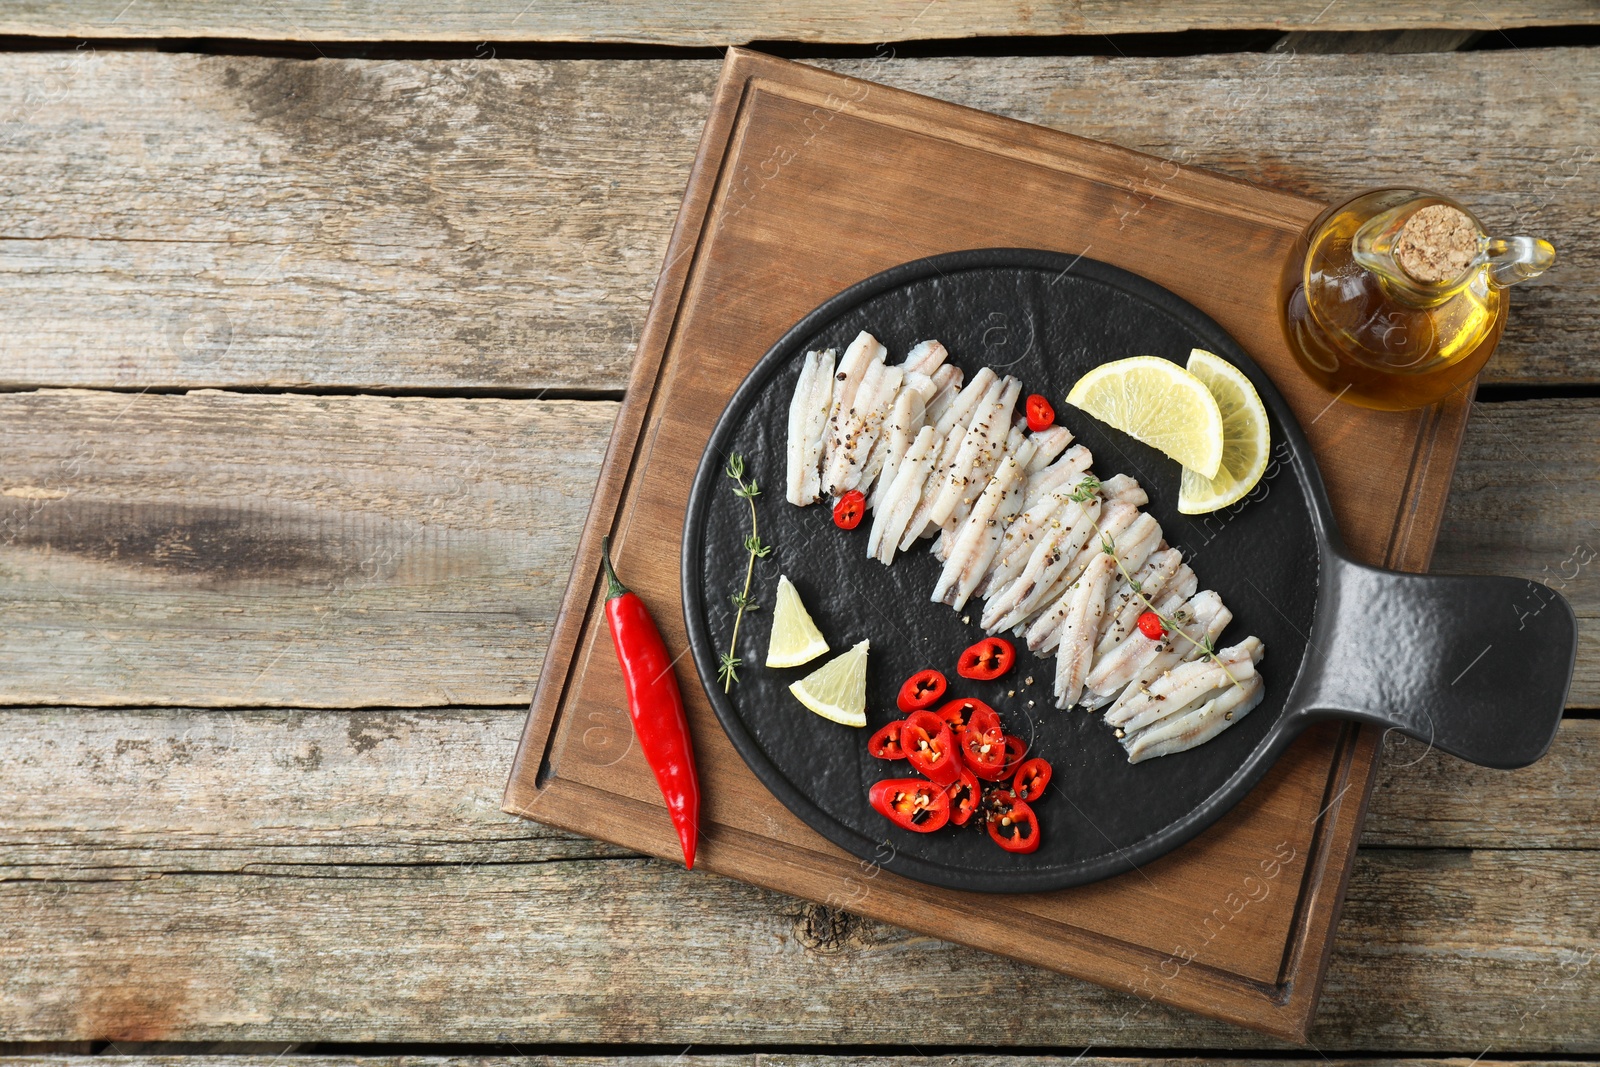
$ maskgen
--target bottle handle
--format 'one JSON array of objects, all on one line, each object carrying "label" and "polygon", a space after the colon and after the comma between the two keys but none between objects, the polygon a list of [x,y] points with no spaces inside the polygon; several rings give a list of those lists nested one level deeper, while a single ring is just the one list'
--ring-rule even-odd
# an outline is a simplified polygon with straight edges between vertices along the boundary
[{"label": "bottle handle", "polygon": [[1485,250],[1490,281],[1496,288],[1504,288],[1538,276],[1550,268],[1555,263],[1556,251],[1548,241],[1527,236],[1515,236],[1507,238],[1489,238]]}]

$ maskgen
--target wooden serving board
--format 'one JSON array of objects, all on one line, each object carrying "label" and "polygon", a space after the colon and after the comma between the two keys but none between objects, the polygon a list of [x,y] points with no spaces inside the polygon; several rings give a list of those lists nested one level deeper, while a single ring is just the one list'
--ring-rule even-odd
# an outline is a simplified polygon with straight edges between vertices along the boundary
[{"label": "wooden serving board", "polygon": [[[1323,204],[1114,147],[734,48],[723,70],[505,799],[505,810],[677,861],[680,852],[653,778],[633,742],[618,667],[601,610],[600,537],[611,533],[618,570],[650,606],[670,648],[687,650],[678,579],[688,487],[715,420],[748,370],[791,325],[831,294],[903,261],[962,248],[1036,246],[1101,259],[1158,281],[1218,320],[1271,376],[1299,416],[1319,460],[1343,534],[1355,557],[1405,571],[1426,569],[1470,404],[1467,394],[1418,413],[1375,413],[1333,403],[1297,371],[1280,335],[1275,306],[1280,265]],[[679,661],[704,794],[699,867],[1013,957],[1295,1040],[1308,1033],[1376,767],[1378,730],[1330,723],[1306,733],[1240,805],[1185,847],[1135,872],[1070,891],[1010,896],[951,892],[896,877],[839,850],[793,817],[753,776],[728,742],[686,657]]]}]

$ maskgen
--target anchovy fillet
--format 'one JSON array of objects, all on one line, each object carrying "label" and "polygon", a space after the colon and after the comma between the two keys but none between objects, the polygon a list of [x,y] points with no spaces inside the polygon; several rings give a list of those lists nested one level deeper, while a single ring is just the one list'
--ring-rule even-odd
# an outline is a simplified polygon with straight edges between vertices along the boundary
[{"label": "anchovy fillet", "polygon": [[1134,764],[1188,750],[1215,737],[1260,704],[1266,685],[1258,670],[1266,649],[1255,636],[1215,651],[1233,616],[1215,590],[1203,590],[1179,547],[1167,544],[1156,518],[1142,509],[1150,502],[1147,490],[1126,473],[1095,479],[1092,456],[1063,425],[1028,433],[1017,411],[1023,383],[984,366],[967,380],[938,340],[919,341],[897,365],[886,363],[887,349],[863,330],[839,357],[834,350],[806,352],[788,410],[786,497],[797,506],[860,489],[872,515],[866,554],[887,565],[921,538],[938,535],[931,548],[942,563],[931,597],[960,610],[979,597],[978,620],[988,633],[1014,632],[1038,655],[1054,657],[1054,704],[1100,710]]},{"label": "anchovy fillet", "polygon": [[801,507],[813,502],[820,497],[820,469],[834,382],[835,350],[807,352],[789,411],[787,461],[787,497],[790,503]]},{"label": "anchovy fillet", "polygon": [[[856,396],[870,367],[882,363],[888,350],[866,331],[861,331],[848,347],[838,363],[828,417],[824,451],[822,462],[824,472],[833,469],[835,453],[845,449],[845,438],[855,414]],[[827,489],[827,477],[825,472],[822,485]]]}]

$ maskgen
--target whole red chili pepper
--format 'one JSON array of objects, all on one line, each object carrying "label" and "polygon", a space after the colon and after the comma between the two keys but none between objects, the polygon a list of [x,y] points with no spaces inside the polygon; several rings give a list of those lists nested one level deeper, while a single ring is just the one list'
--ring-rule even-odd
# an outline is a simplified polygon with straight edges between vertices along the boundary
[{"label": "whole red chili pepper", "polygon": [[656,778],[682,846],[686,867],[692,868],[696,851],[700,794],[684,704],[665,644],[642,600],[618,581],[609,556],[609,538],[602,538],[603,562],[608,583],[605,610],[627,691],[629,711],[640,747]]}]

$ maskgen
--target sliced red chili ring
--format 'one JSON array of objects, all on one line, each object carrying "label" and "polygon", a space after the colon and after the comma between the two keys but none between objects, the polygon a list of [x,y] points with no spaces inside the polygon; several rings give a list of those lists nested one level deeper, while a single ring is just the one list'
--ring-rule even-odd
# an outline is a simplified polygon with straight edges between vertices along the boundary
[{"label": "sliced red chili ring", "polygon": [[1040,394],[1031,394],[1026,398],[1025,405],[1026,421],[1030,431],[1039,432],[1053,425],[1056,417],[1054,409],[1046,397]]},{"label": "sliced red chili ring", "polygon": [[962,759],[976,776],[987,781],[996,782],[1006,778],[1006,736],[997,724],[982,730],[970,729],[963,735],[961,746]]},{"label": "sliced red chili ring", "polygon": [[973,711],[967,725],[967,731],[985,732],[992,728],[1002,728],[1001,720],[998,714],[991,708],[986,705]]},{"label": "sliced red chili ring", "polygon": [[998,716],[988,704],[974,698],[960,698],[948,702],[939,708],[936,713],[950,728],[953,735],[959,740],[975,721],[981,722],[984,727],[999,724]]},{"label": "sliced red chili ring", "polygon": [[833,520],[836,526],[846,530],[855,529],[860,523],[865,514],[866,504],[864,494],[858,490],[850,490],[840,497],[833,508]]},{"label": "sliced red chili ring", "polygon": [[912,778],[881,780],[869,789],[869,801],[874,809],[902,828],[916,832],[932,832],[946,825],[950,818],[950,799],[944,789],[924,780]]},{"label": "sliced red chili ring", "polygon": [[1040,837],[1037,817],[1027,802],[1005,791],[995,791],[984,801],[988,834],[1001,848],[1014,853],[1031,853],[1040,846]]},{"label": "sliced red chili ring", "polygon": [[981,799],[981,786],[979,781],[969,768],[962,767],[958,779],[945,789],[950,802],[950,823],[957,826],[965,826],[979,806]]},{"label": "sliced red chili ring", "polygon": [[986,637],[963,651],[958,660],[957,672],[961,677],[984,681],[996,679],[1005,674],[1015,662],[1015,648],[1008,639],[997,637]]},{"label": "sliced red chili ring", "polygon": [[1026,758],[1027,744],[1015,735],[1006,734],[1004,738],[1006,756],[1003,777],[1012,777]]},{"label": "sliced red chili ring", "polygon": [[931,708],[935,704],[944,696],[947,688],[946,677],[940,672],[933,669],[926,669],[916,673],[904,682],[897,697],[897,706],[905,712]]},{"label": "sliced red chili ring", "polygon": [[1012,792],[1020,799],[1031,802],[1041,798],[1051,779],[1052,769],[1049,763],[1043,758],[1036,757],[1023,761],[1014,775]]},{"label": "sliced red chili ring", "polygon": [[869,753],[874,757],[885,760],[898,760],[906,758],[906,754],[901,745],[901,729],[905,720],[895,720],[875,732],[868,741]]},{"label": "sliced red chili ring", "polygon": [[903,722],[900,743],[913,769],[924,775],[939,786],[948,786],[959,777],[960,757],[952,733],[944,721],[931,712],[924,710],[914,712]]}]

